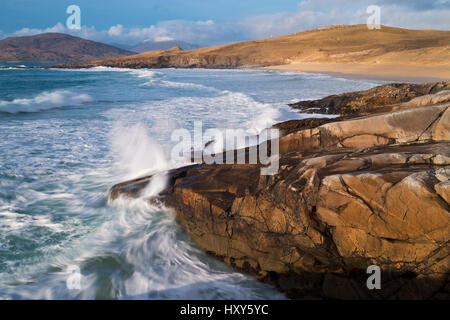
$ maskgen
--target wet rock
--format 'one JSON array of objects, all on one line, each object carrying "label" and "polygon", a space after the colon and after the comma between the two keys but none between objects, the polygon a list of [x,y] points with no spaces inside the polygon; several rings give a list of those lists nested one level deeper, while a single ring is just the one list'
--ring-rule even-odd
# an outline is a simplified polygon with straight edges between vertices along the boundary
[{"label": "wet rock", "polygon": [[340,121],[346,118],[341,117],[336,118],[309,118],[298,120],[290,120],[283,122],[275,124],[274,127],[279,129],[283,135],[299,131],[299,130],[312,129],[317,127],[326,123]]},{"label": "wet rock", "polygon": [[425,101],[422,99],[410,100],[423,95],[435,94],[441,91],[450,90],[450,81],[443,81],[437,83],[415,84],[391,84],[379,86],[365,91],[353,92],[334,95],[329,96],[322,99],[316,100],[301,101],[296,103],[290,104],[290,106],[303,112],[310,113],[333,114],[352,114],[364,112],[370,112],[384,106],[402,103],[409,101],[413,104],[426,105],[436,103],[435,100],[440,100],[440,102],[448,101],[449,97],[447,92],[446,99],[442,99],[442,96],[432,96],[428,97],[429,101]]}]

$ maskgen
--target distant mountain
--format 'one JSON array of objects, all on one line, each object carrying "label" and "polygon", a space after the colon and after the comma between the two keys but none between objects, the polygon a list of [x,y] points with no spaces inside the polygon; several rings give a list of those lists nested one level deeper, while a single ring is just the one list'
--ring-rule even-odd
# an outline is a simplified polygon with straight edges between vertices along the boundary
[{"label": "distant mountain", "polygon": [[66,34],[56,33],[45,33],[32,36],[16,37],[10,37],[0,41],[0,61],[7,61],[38,62],[48,61],[69,62],[82,62],[100,59],[114,58],[134,54],[132,52],[101,43],[88,40]]},{"label": "distant mountain", "polygon": [[184,50],[191,50],[200,48],[202,46],[196,45],[198,44],[193,44],[178,40],[172,40],[168,41],[145,41],[133,46],[115,45],[116,46],[133,52],[140,53],[148,51],[161,50],[167,50],[174,47],[179,47]]}]

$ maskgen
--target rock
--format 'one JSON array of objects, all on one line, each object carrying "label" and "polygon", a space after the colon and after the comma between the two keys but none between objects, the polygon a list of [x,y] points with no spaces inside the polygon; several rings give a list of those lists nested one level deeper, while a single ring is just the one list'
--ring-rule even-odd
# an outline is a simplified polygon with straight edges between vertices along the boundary
[{"label": "rock", "polygon": [[335,148],[359,148],[393,144],[396,143],[410,143],[418,141],[445,141],[450,140],[450,113],[449,108],[450,104],[438,105],[407,109],[386,113],[377,114],[370,116],[355,118],[343,121],[327,123],[313,129],[303,130],[297,131],[286,135],[280,139],[280,152],[290,152],[312,150],[329,150]]},{"label": "rock", "polygon": [[438,195],[442,197],[447,203],[448,204],[450,204],[450,182],[449,180],[446,180],[433,186]]},{"label": "rock", "polygon": [[409,107],[407,108],[413,107],[417,107],[431,105],[448,102],[450,101],[450,90],[444,90],[437,93],[420,96],[402,104],[402,106]]},{"label": "rock", "polygon": [[298,120],[291,120],[275,124],[274,127],[279,129],[283,135],[299,131],[299,130],[312,129],[326,123],[339,121],[344,119],[344,117],[338,117],[336,118],[309,118]]},{"label": "rock", "polygon": [[[353,92],[333,95],[317,100],[302,101],[295,103],[289,105],[304,112],[309,113],[334,114],[350,114],[372,112],[380,107],[402,103],[410,101],[410,106],[421,106],[449,101],[450,80],[436,83],[416,84],[391,84],[379,86],[365,91]],[[423,95],[431,95],[425,98],[412,99]],[[445,95],[433,95],[441,91],[445,91]]]}]

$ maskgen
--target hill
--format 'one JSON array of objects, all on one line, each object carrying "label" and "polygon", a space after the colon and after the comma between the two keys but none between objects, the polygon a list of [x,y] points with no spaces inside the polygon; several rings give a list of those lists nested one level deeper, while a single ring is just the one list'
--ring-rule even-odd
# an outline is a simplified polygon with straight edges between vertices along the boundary
[{"label": "hill", "polygon": [[133,46],[127,47],[123,49],[125,49],[133,52],[140,53],[148,51],[161,50],[167,50],[174,47],[178,46],[184,50],[191,50],[200,48],[200,46],[195,44],[188,43],[183,41],[175,40],[171,40],[169,41],[145,41]]},{"label": "hill", "polygon": [[10,37],[0,41],[0,61],[42,62],[45,61],[71,62],[78,62],[89,61],[98,59],[115,58],[127,55],[133,54],[132,52],[101,43],[88,40],[66,34],[56,33],[45,33],[32,36],[16,37]]},{"label": "hill", "polygon": [[83,67],[100,65],[117,67],[140,68],[164,68],[168,67],[189,68],[228,68],[280,66],[287,65],[286,69],[294,69],[299,65],[328,65],[337,64],[341,66],[363,65],[378,68],[385,66],[411,66],[420,67],[421,72],[428,70],[429,76],[450,78],[450,31],[420,30],[413,30],[383,26],[377,30],[368,30],[365,24],[364,25],[338,26],[323,27],[290,35],[259,40],[238,42],[230,44],[185,51],[179,50],[157,50],[115,59],[105,59],[77,65],[76,67]]}]

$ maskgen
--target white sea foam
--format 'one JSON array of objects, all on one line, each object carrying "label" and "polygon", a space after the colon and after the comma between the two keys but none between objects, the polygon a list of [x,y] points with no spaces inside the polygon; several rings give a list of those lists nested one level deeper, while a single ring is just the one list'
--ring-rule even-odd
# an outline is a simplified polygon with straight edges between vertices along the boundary
[{"label": "white sea foam", "polygon": [[194,83],[184,82],[178,82],[174,81],[164,80],[164,73],[153,70],[147,69],[138,69],[122,68],[102,66],[93,67],[84,69],[59,69],[65,71],[88,72],[119,72],[128,73],[139,78],[144,78],[142,79],[148,80],[140,85],[144,86],[174,88],[201,89],[211,91],[218,91],[217,89],[203,85]]},{"label": "white sea foam", "polygon": [[117,72],[128,73],[137,77],[150,79],[157,75],[164,75],[160,72],[148,69],[139,69],[123,68],[103,66],[97,66],[95,67],[79,69],[51,69],[56,71],[83,72]]},{"label": "white sea foam", "polygon": [[130,73],[130,74],[138,77],[139,78],[143,78],[147,80],[142,86],[154,86],[170,88],[180,88],[197,89],[201,89],[211,91],[218,91],[217,89],[199,84],[192,83],[186,82],[178,82],[174,81],[164,80],[164,74],[153,70],[145,69],[123,69]]},{"label": "white sea foam", "polygon": [[64,69],[58,68],[49,68],[48,70],[64,72],[114,72],[128,72],[132,69],[102,66],[96,66],[98,67],[84,68],[68,68]]},{"label": "white sea foam", "polygon": [[[154,125],[170,123],[169,130],[180,128],[187,128],[192,120],[202,120],[208,127],[237,129],[239,128],[257,132],[275,123],[280,115],[278,108],[271,104],[259,102],[254,99],[249,95],[240,92],[220,91],[218,95],[203,97],[182,97],[169,99],[162,101],[155,101],[147,102],[140,107],[132,106],[134,112],[141,121],[149,121]],[[129,118],[121,109],[113,109],[104,113],[108,117],[125,121]],[[166,135],[166,140],[171,136],[165,132],[158,132]]]},{"label": "white sea foam", "polygon": [[22,70],[26,68],[24,67],[0,67],[0,71],[5,70]]},{"label": "white sea foam", "polygon": [[145,69],[124,69],[131,74],[136,76],[140,78],[152,79],[156,76],[160,76],[164,74],[161,73],[153,70]]},{"label": "white sea foam", "polygon": [[129,126],[119,122],[113,128],[110,134],[112,153],[116,160],[115,164],[117,171],[124,175],[123,178],[128,179],[149,174],[153,172],[159,172],[167,169],[167,160],[162,149],[150,136],[147,129],[144,125],[140,124]]},{"label": "white sea foam", "polygon": [[[149,299],[203,299],[207,298],[238,299],[258,298],[253,289],[244,285],[250,279],[246,276],[232,271],[223,265],[215,270],[208,263],[209,259],[185,239],[180,238],[181,230],[176,224],[173,212],[163,207],[159,208],[152,205],[145,199],[157,189],[151,186],[136,199],[132,199],[121,197],[110,204],[116,216],[107,223],[103,225],[97,234],[105,243],[110,243],[119,238],[123,239],[123,255],[126,262],[134,268],[130,277],[123,282],[112,274],[112,283],[120,283],[121,297],[126,298]],[[95,288],[94,283],[97,279],[90,279],[83,293],[83,298],[91,298]],[[271,298],[282,299],[284,295],[273,292]],[[156,186],[166,179],[161,176],[162,181],[156,176]],[[91,253],[81,259],[90,260]],[[238,284],[242,284],[239,290],[234,290]],[[264,294],[260,294],[259,298],[264,298]],[[140,233],[139,237],[133,236]]]},{"label": "white sea foam", "polygon": [[[190,155],[183,159],[164,159],[163,154],[170,155],[175,144],[180,142],[169,143],[173,131],[177,129],[187,129],[193,135],[193,121],[202,121],[204,135],[209,128],[218,129],[225,137],[226,129],[240,129],[235,133],[254,138],[263,130],[274,124],[280,116],[279,109],[272,104],[262,103],[243,93],[227,91],[220,91],[218,95],[211,97],[183,97],[160,101],[148,102],[140,106],[131,106],[129,111],[133,113],[133,118],[128,117],[128,112],[121,108],[108,110],[104,115],[109,118],[113,119],[119,123],[113,131],[113,142],[115,154],[121,154],[122,169],[127,167],[127,179],[140,176],[163,169],[168,169],[184,165],[190,164]],[[222,151],[224,146],[220,140],[209,145],[209,149],[213,148],[216,153]],[[187,149],[190,149],[192,141],[182,141],[188,145]],[[210,139],[205,137],[203,142],[204,146]],[[251,139],[250,145],[254,144],[257,140]],[[238,145],[230,149],[245,147]],[[159,142],[164,145],[159,147]],[[155,163],[161,163],[157,167]]]},{"label": "white sea foam", "polygon": [[85,94],[76,93],[66,90],[57,90],[55,91],[45,91],[32,98],[20,98],[9,101],[0,100],[0,112],[11,113],[20,113],[22,112],[27,113],[34,112],[68,106],[80,105],[87,102],[91,101],[92,99],[89,95]]},{"label": "white sea foam", "polygon": [[33,227],[33,226],[40,227],[50,228],[55,232],[60,232],[64,229],[62,225],[57,223],[53,223],[50,215],[35,215],[21,214],[16,212],[10,211],[0,211],[0,229],[3,232],[9,232],[14,231],[16,232],[23,229]]}]

